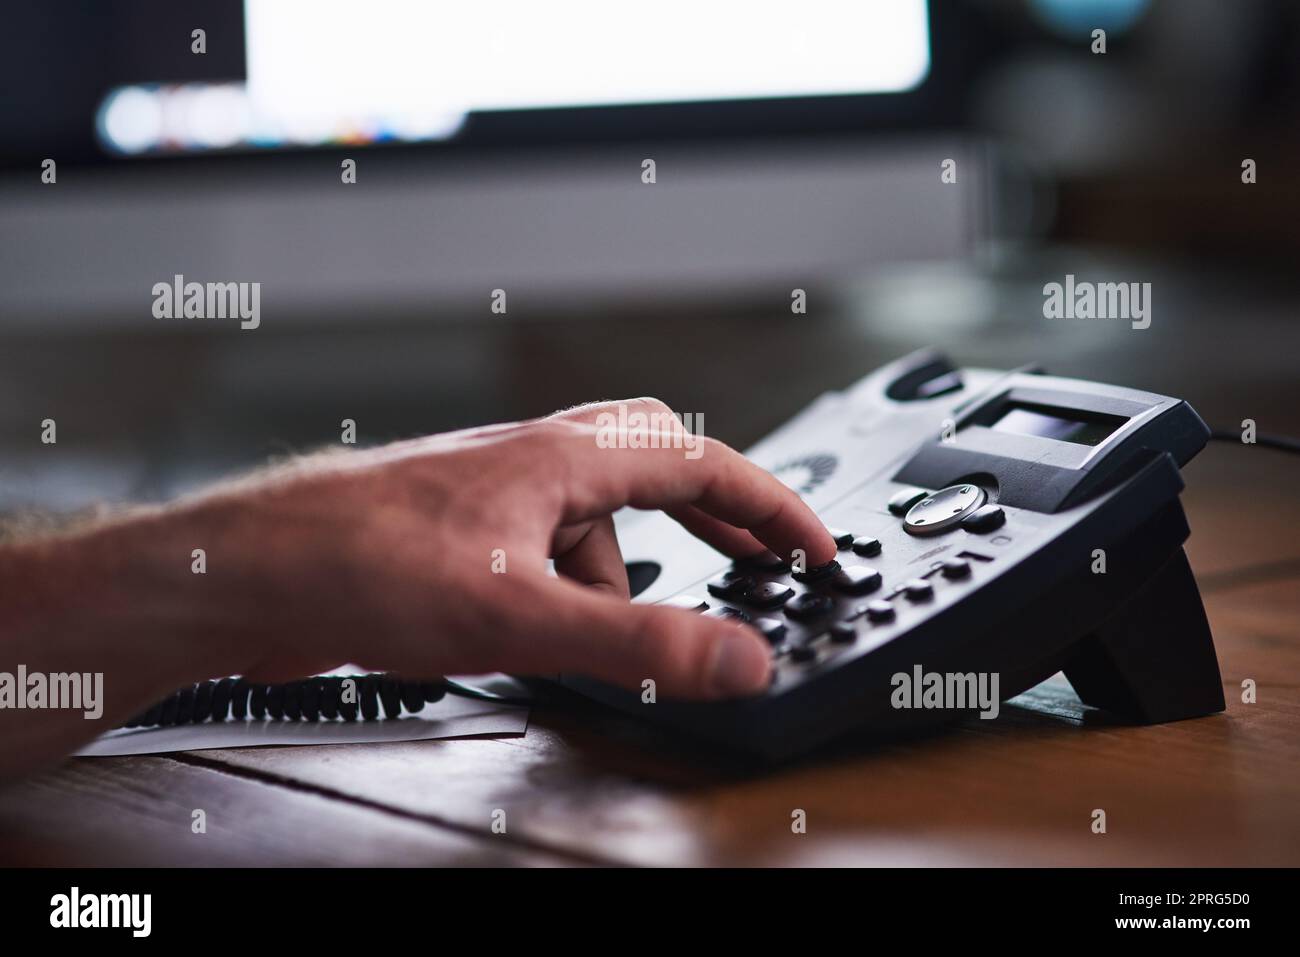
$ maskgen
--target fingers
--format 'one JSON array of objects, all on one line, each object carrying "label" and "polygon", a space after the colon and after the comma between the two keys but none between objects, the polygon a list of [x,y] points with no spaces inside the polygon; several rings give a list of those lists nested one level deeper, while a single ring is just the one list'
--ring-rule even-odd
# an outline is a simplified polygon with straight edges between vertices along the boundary
[{"label": "fingers", "polygon": [[625,600],[631,598],[627,571],[618,542],[612,517],[607,515],[582,529],[565,528],[557,532],[553,551],[555,568],[558,573],[579,583],[604,590]]},{"label": "fingers", "polygon": [[837,550],[821,522],[793,490],[722,443],[687,432],[670,410],[651,399],[630,402],[581,407],[547,420],[569,466],[564,522],[573,523],[604,515],[626,505],[646,509],[659,509],[686,515],[687,527],[718,538],[726,548],[742,549],[748,542],[681,511],[689,505],[721,522],[749,532],[759,542],[785,557],[802,548],[810,565],[832,560]]},{"label": "fingers", "polygon": [[495,667],[517,673],[579,673],[633,689],[642,689],[646,679],[653,680],[657,695],[707,700],[760,693],[770,684],[770,649],[758,633],[745,626],[663,606],[633,604],[561,579],[531,583],[523,589],[531,598],[516,605],[524,619],[514,623],[513,633],[520,637],[501,652],[503,659]]},{"label": "fingers", "polygon": [[695,536],[729,557],[743,558],[765,550],[765,546],[749,532],[722,521],[693,506],[665,510],[667,514]]}]

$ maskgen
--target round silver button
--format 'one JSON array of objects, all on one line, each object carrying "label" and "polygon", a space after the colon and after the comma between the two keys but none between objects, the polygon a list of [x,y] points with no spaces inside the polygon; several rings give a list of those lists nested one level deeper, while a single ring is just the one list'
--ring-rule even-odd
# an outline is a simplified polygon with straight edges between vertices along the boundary
[{"label": "round silver button", "polygon": [[942,489],[916,503],[907,513],[904,519],[904,530],[911,534],[926,535],[941,532],[955,527],[961,520],[984,504],[987,494],[974,484],[961,484]]}]

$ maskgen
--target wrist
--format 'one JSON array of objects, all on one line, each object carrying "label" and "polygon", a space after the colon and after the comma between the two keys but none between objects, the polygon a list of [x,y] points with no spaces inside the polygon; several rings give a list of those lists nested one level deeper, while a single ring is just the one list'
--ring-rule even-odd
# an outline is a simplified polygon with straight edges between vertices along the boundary
[{"label": "wrist", "polygon": [[202,574],[195,574],[190,540],[198,537],[192,514],[151,509],[73,534],[0,546],[0,629],[4,671],[23,663],[30,671],[104,673],[106,709],[118,723],[140,705],[186,681],[239,671],[252,658],[240,644],[243,629],[221,627],[231,609]]}]

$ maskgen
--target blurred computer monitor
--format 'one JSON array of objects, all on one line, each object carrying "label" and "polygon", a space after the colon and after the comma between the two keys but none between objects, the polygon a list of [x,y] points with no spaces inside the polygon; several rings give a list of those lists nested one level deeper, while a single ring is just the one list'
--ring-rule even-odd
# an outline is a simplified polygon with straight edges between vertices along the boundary
[{"label": "blurred computer monitor", "polygon": [[[675,0],[639,7],[582,0],[540,4],[511,0],[427,4],[408,0],[253,0],[185,5],[113,0],[80,6],[20,4],[4,14],[14,48],[2,68],[7,90],[0,134],[3,319],[7,324],[94,321],[108,315],[148,325],[152,284],[178,273],[202,281],[261,281],[265,314],[299,320],[388,311],[435,316],[488,301],[493,288],[511,290],[512,311],[633,296],[695,296],[784,284],[807,285],[895,262],[962,255],[981,234],[984,166],[978,150],[944,132],[956,95],[942,4],[916,0],[691,3]],[[41,162],[59,162],[58,186],[40,183]],[[941,163],[957,160],[957,183],[941,182]],[[41,50],[56,32],[63,56]],[[347,160],[355,164],[355,183],[343,182]]]}]

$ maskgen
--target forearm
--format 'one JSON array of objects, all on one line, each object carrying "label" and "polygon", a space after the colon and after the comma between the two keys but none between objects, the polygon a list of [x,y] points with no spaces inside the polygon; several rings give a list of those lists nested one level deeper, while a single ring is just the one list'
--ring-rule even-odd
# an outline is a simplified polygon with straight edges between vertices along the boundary
[{"label": "forearm", "polygon": [[[187,680],[245,670],[251,658],[244,630],[229,625],[237,613],[220,593],[222,585],[192,571],[191,551],[213,536],[199,512],[144,511],[66,535],[0,544],[0,672],[13,677],[0,694],[0,779],[10,778],[55,759],[133,715]],[[100,688],[97,701],[81,701],[81,708],[59,707],[47,688],[44,702],[32,688],[16,686],[20,665],[27,675],[89,675],[84,689]],[[18,696],[38,706],[18,708]]]}]

